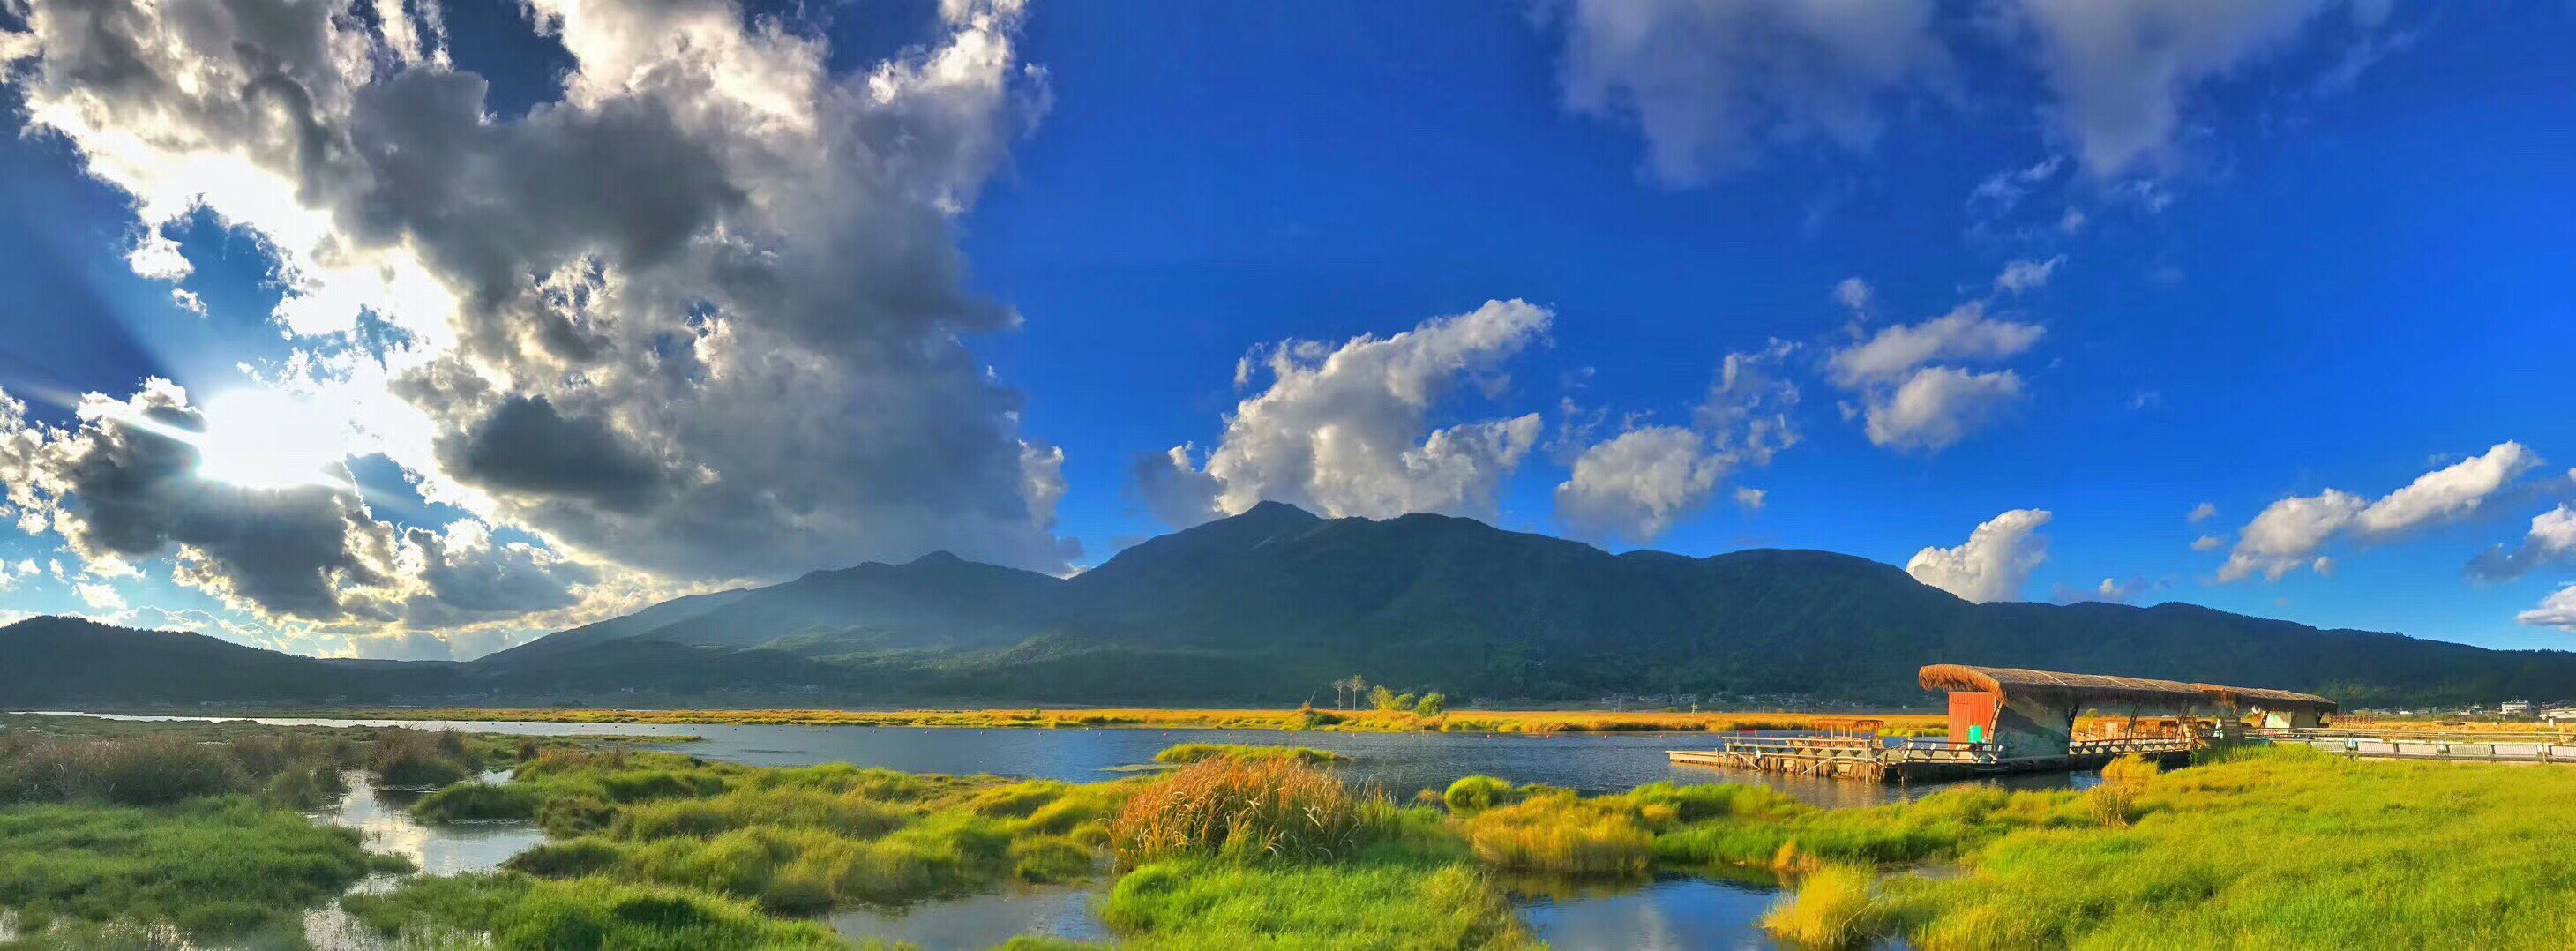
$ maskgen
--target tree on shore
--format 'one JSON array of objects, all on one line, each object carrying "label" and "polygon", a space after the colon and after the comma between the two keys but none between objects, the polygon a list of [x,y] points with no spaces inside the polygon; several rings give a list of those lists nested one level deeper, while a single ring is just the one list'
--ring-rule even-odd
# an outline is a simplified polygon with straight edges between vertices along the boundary
[{"label": "tree on shore", "polygon": [[1368,686],[1366,682],[1360,675],[1355,674],[1347,678],[1331,683],[1337,692],[1337,708],[1348,710],[1365,696]]}]

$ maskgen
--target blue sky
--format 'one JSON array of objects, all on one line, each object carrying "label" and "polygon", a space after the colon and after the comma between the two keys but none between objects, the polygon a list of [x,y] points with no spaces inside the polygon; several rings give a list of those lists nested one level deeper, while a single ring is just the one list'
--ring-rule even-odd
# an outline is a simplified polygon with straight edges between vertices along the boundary
[{"label": "blue sky", "polygon": [[[619,17],[578,13],[541,35],[511,6],[448,3],[424,39],[345,22],[377,51],[371,71],[294,73],[353,159],[324,171],[204,93],[94,88],[48,3],[12,21],[11,122],[31,132],[0,144],[1,390],[25,404],[17,462],[0,453],[14,511],[48,515],[0,537],[2,610],[84,612],[314,652],[459,656],[682,592],[942,548],[1052,571],[1098,563],[1132,540],[1272,497],[1343,515],[1445,510],[1524,530],[1701,555],[1766,545],[1849,551],[1975,598],[2184,600],[2244,613],[2509,647],[2568,647],[2576,532],[2548,519],[2576,495],[2567,354],[2576,352],[2576,14],[2558,5],[2030,3],[1885,5],[1866,17],[1796,2],[1759,17],[1676,4],[982,4],[865,3],[790,11],[778,35],[740,28],[777,12],[682,4],[721,63],[692,62]],[[203,410],[258,387],[300,393],[273,439],[322,430],[332,477],[284,488],[178,476],[123,499],[101,468],[151,472],[152,436],[104,447],[128,418],[164,413],[184,462],[272,431]],[[493,145],[385,93],[413,78],[485,77],[482,124],[526,141]],[[507,171],[456,183],[400,164],[442,134]],[[885,102],[817,95],[751,66],[848,86],[890,69]],[[642,86],[629,62],[718,71],[696,89]],[[252,539],[242,524],[341,525],[328,541]],[[191,266],[185,277],[128,260],[156,232]],[[303,187],[272,193],[208,158],[229,157]],[[728,266],[819,291],[762,297]],[[185,97],[194,126],[125,107]],[[547,343],[547,307],[594,344]],[[428,275],[387,291],[358,273]],[[668,124],[607,122],[624,103]],[[701,152],[721,181],[692,192]],[[161,70],[207,53],[164,48]]]}]

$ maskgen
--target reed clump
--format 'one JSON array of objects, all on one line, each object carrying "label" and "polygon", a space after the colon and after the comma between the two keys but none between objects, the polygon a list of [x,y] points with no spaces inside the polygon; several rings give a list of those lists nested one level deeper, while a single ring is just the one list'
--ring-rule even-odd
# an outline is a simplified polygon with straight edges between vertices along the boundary
[{"label": "reed clump", "polygon": [[1218,758],[1245,760],[1286,760],[1309,765],[1346,761],[1347,757],[1332,751],[1299,746],[1267,746],[1236,744],[1187,743],[1173,746],[1158,752],[1154,758],[1157,763],[1187,765]]},{"label": "reed clump", "polygon": [[1786,943],[1805,948],[1832,949],[1866,946],[1876,928],[1877,909],[1871,894],[1875,874],[1867,869],[1845,866],[1824,866],[1800,876],[1793,891],[1764,914],[1759,922],[1766,932]]},{"label": "reed clump", "polygon": [[1122,877],[1101,909],[1101,915],[1124,939],[1142,947],[1203,948],[1394,948],[1519,949],[1538,945],[1485,874],[1466,863],[1378,862],[1345,863],[1232,862],[1210,857],[1192,857],[1151,864]]},{"label": "reed clump", "polygon": [[1130,795],[1108,829],[1119,868],[1132,868],[1163,859],[1199,854],[1238,859],[1263,858],[1320,861],[1354,854],[1362,843],[1371,802],[1383,806],[1382,800],[1356,793],[1331,774],[1290,761],[1219,758],[1203,761],[1147,785]]},{"label": "reed clump", "polygon": [[2104,827],[2113,829],[2126,828],[2135,817],[2138,797],[2161,771],[2158,763],[2132,753],[2106,764],[2102,771],[2102,783],[2087,794],[2087,804]]},{"label": "reed clump", "polygon": [[435,823],[499,820],[527,820],[535,818],[540,799],[532,788],[467,780],[452,784],[416,801],[409,810],[414,817],[424,822]]},{"label": "reed clump", "polygon": [[1483,775],[1469,775],[1454,781],[1441,796],[1442,802],[1454,812],[1470,813],[1517,801],[1521,797],[1511,782],[1500,778]]},{"label": "reed clump", "polygon": [[507,951],[571,948],[682,949],[723,948],[790,951],[847,947],[837,934],[820,923],[777,920],[751,902],[677,888],[593,879],[550,881],[507,874],[414,879],[385,894],[349,896],[342,905],[363,924],[385,936],[473,933],[488,934],[489,946]]},{"label": "reed clump", "polygon": [[0,804],[82,802],[135,806],[169,805],[204,797],[251,795],[285,808],[314,808],[341,792],[338,770],[352,755],[349,746],[294,737],[251,737],[208,741],[177,734],[146,734],[94,739],[58,739],[12,731],[0,733]]},{"label": "reed clump", "polygon": [[392,788],[438,788],[466,779],[479,770],[479,760],[462,735],[451,731],[427,731],[395,729],[379,731],[367,755],[366,766],[379,785]]},{"label": "reed clump", "polygon": [[1587,875],[1644,873],[1650,862],[1654,837],[1634,804],[1607,798],[1586,800],[1568,793],[1536,796],[1480,812],[1464,822],[1461,829],[1477,857],[1487,865],[1505,869]]}]

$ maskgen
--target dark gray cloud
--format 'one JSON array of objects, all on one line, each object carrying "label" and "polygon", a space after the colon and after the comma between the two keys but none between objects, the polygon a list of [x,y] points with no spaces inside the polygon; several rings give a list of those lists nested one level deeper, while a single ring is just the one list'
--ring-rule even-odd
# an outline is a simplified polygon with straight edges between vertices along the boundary
[{"label": "dark gray cloud", "polygon": [[[0,466],[32,490],[45,493],[67,542],[84,557],[126,560],[178,554],[178,580],[264,613],[314,620],[335,620],[372,610],[362,601],[343,597],[344,589],[382,586],[395,581],[398,541],[389,526],[376,522],[352,488],[325,485],[251,489],[197,478],[200,450],[189,440],[204,430],[202,417],[177,387],[156,379],[127,402],[92,396],[82,404],[78,429],[0,442],[19,457]],[[31,432],[12,412],[0,428]]]},{"label": "dark gray cloud", "polygon": [[428,592],[412,597],[408,608],[419,626],[442,627],[470,621],[564,608],[580,602],[575,587],[599,583],[602,574],[594,567],[568,560],[544,548],[526,543],[496,543],[481,524],[463,521],[443,534],[422,529],[407,529],[404,537],[422,553],[424,566],[419,575]]},{"label": "dark gray cloud", "polygon": [[582,499],[614,510],[629,511],[646,506],[666,482],[658,467],[599,421],[563,418],[545,397],[513,396],[505,398],[496,410],[462,434],[447,441],[442,455],[451,473],[486,487],[535,495]]},{"label": "dark gray cloud", "polygon": [[[202,206],[270,242],[287,292],[276,316],[315,356],[292,367],[293,381],[355,405],[408,404],[358,421],[430,496],[582,551],[669,576],[697,579],[770,576],[943,549],[1002,564],[1063,571],[1072,546],[1052,533],[1054,503],[1063,494],[1061,453],[1033,448],[1019,431],[1020,395],[996,382],[959,336],[1017,326],[1018,312],[973,290],[954,224],[1045,105],[1044,73],[1016,60],[1017,0],[942,4],[942,35],[865,69],[833,76],[822,39],[752,25],[739,5],[719,0],[587,3],[537,0],[527,10],[577,61],[557,98],[516,117],[492,115],[483,78],[449,66],[432,23],[385,4],[371,21],[332,4],[263,0],[30,0],[31,56],[12,73],[37,115],[83,153],[97,178],[134,194],[147,227]],[[191,172],[211,162],[242,171],[213,186]],[[361,333],[361,309],[398,333]],[[150,273],[185,271],[163,253]]]}]

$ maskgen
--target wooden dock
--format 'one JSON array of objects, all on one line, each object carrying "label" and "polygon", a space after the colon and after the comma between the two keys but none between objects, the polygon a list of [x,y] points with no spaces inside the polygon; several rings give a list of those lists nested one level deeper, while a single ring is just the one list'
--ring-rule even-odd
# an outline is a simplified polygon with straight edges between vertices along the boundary
[{"label": "wooden dock", "polygon": [[[2121,756],[2136,753],[2175,766],[2207,742],[2197,737],[2153,737],[2075,740],[2064,757],[2004,758],[1994,744],[1840,735],[1808,736],[1721,736],[1715,749],[1666,751],[1674,764],[1880,782],[1936,782],[2003,774],[2096,769]],[[2576,764],[2576,743],[2557,735],[2510,737],[2426,737],[2327,730],[2261,730],[2251,738],[2286,745],[2301,745],[2358,759],[2549,764]]]},{"label": "wooden dock", "polygon": [[1921,740],[1891,740],[1865,736],[1727,736],[1712,750],[1667,750],[1668,758],[1675,764],[1882,782],[1934,782],[2000,774],[2096,769],[2121,756],[2136,753],[2167,762],[2186,758],[2203,743],[2192,737],[2161,737],[2078,740],[2071,744],[2068,756],[2005,759],[1996,744]]},{"label": "wooden dock", "polygon": [[2264,737],[2275,743],[2306,746],[2359,759],[2410,760],[2552,764],[2576,764],[2576,743],[2566,742],[2566,738],[2546,735],[2509,738],[2460,738],[2390,734],[2378,735],[2339,731],[2266,731]]}]

